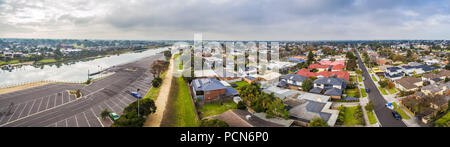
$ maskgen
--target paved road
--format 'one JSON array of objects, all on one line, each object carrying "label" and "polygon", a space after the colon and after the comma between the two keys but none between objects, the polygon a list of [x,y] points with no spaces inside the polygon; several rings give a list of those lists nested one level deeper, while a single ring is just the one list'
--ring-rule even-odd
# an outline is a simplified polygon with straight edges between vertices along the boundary
[{"label": "paved road", "polygon": [[[163,59],[162,55],[158,54],[135,62],[117,66],[115,74],[97,81],[90,85],[86,86],[75,84],[54,84],[41,86],[12,93],[0,95],[0,126],[5,127],[13,127],[17,126],[24,127],[101,127],[102,125],[99,119],[100,112],[105,109],[121,114],[124,108],[137,99],[124,92],[127,90],[134,91],[139,88],[142,95],[151,88],[151,81],[153,77],[149,71],[150,66],[153,61],[159,59]],[[80,88],[84,97],[76,99],[74,95],[70,95],[68,90],[75,90]],[[135,69],[129,70],[130,67],[134,67]]]},{"label": "paved road", "polygon": [[370,76],[370,75],[362,61],[360,56],[358,52],[356,54],[358,58],[358,62],[359,66],[363,72],[363,76],[364,76],[366,80],[364,82],[366,88],[370,88],[369,99],[373,101],[376,106],[375,109],[374,109],[378,119],[383,127],[406,127],[406,125],[400,120],[396,120],[393,116],[391,110],[390,110],[384,106],[387,102],[383,97],[377,88],[374,82]]}]

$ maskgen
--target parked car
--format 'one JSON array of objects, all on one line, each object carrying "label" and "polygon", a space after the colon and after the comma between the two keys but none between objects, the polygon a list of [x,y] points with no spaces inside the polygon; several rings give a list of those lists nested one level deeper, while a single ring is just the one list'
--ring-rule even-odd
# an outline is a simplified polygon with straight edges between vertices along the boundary
[{"label": "parked car", "polygon": [[391,110],[394,111],[394,105],[391,103],[386,103],[385,106],[386,107]]},{"label": "parked car", "polygon": [[365,88],[365,91],[368,93],[370,93],[370,89],[369,88]]},{"label": "parked car", "polygon": [[365,77],[362,77],[362,80],[365,81]]},{"label": "parked car", "polygon": [[120,117],[118,114],[114,113],[110,113],[110,115],[109,115],[112,120],[114,120],[114,121],[119,119]]},{"label": "parked car", "polygon": [[396,111],[392,111],[392,113],[395,119],[400,120],[402,119],[401,115],[397,112]]},{"label": "parked car", "polygon": [[134,97],[139,99],[142,98],[142,94],[141,96],[140,94],[136,92],[132,92],[127,90],[126,93],[127,93],[133,96]]}]

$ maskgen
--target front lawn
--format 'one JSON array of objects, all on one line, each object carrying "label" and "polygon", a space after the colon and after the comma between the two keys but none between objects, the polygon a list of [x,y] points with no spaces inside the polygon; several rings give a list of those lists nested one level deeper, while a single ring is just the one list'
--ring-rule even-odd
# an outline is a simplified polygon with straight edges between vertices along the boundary
[{"label": "front lawn", "polygon": [[377,123],[377,120],[373,112],[374,111],[367,111],[367,114],[370,124],[374,124]]},{"label": "front lawn", "polygon": [[386,89],[382,88],[379,86],[378,88],[383,95],[388,95],[388,93],[384,90]]},{"label": "front lawn", "polygon": [[244,85],[248,85],[250,84],[244,81],[237,81],[239,82],[230,83],[232,84],[236,84],[237,86],[235,89],[239,91],[241,87],[246,86]]},{"label": "front lawn", "polygon": [[364,88],[360,88],[360,89],[362,96],[363,97],[367,97],[367,94]]},{"label": "front lawn", "polygon": [[218,103],[207,104],[202,106],[198,108],[198,110],[200,114],[200,118],[204,118],[206,117],[215,115],[220,114],[229,110],[235,109],[237,108],[237,104],[232,101],[230,102],[225,102],[221,105]]},{"label": "front lawn", "polygon": [[402,119],[408,120],[409,119],[410,119],[409,115],[408,115],[394,102],[393,101],[394,108],[395,106],[395,111],[399,113],[401,115]]},{"label": "front lawn", "polygon": [[362,77],[360,74],[358,76],[359,82],[363,82]]},{"label": "front lawn", "polygon": [[435,127],[450,127],[450,112],[448,112],[448,113],[436,121],[435,122]]},{"label": "front lawn", "polygon": [[364,119],[362,116],[362,111],[357,109],[361,107],[355,106],[353,107],[345,107],[341,108],[341,111],[338,117],[338,119],[343,117],[343,123],[341,122],[343,126],[351,126],[360,125],[364,125]]},{"label": "front lawn", "polygon": [[394,94],[398,92],[397,91],[396,88],[391,88],[393,89],[386,89],[388,90],[390,94]]},{"label": "front lawn", "polygon": [[352,97],[360,98],[360,96],[361,96],[359,91],[358,88],[354,88],[356,89],[346,89],[347,96]]}]

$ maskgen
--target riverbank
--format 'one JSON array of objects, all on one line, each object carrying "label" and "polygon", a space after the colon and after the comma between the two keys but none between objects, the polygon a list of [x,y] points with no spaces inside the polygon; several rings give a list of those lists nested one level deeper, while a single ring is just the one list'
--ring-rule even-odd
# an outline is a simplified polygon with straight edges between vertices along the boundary
[{"label": "riverbank", "polygon": [[0,88],[0,94],[4,94],[13,92],[23,90],[30,88],[41,86],[54,83],[56,82],[42,81],[40,82],[36,82],[23,85],[13,86],[12,87]]}]

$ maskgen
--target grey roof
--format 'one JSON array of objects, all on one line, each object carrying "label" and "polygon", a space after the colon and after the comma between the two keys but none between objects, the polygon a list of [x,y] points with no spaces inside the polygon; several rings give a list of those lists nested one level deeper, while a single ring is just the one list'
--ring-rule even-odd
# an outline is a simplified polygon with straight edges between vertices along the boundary
[{"label": "grey roof", "polygon": [[286,79],[295,81],[300,82],[302,82],[307,79],[307,77],[295,74],[290,74],[282,76],[281,75],[280,79]]},{"label": "grey roof", "polygon": [[321,93],[323,89],[318,87],[316,87],[312,89],[308,92],[320,94]]},{"label": "grey roof", "polygon": [[246,79],[254,81],[252,80],[256,80],[256,78],[251,76],[245,76]]},{"label": "grey roof", "polygon": [[314,81],[314,84],[323,84],[338,85],[343,85],[341,84],[345,83],[345,79],[335,78],[328,78],[322,77],[324,78],[320,78]]},{"label": "grey roof", "polygon": [[304,100],[305,103],[299,105],[289,110],[289,113],[291,117],[294,117],[300,120],[305,121],[309,121],[313,119],[314,117],[318,116],[327,122],[331,116],[331,114],[322,112],[322,109],[325,107],[326,103],[317,102],[308,100]]},{"label": "grey roof", "polygon": [[239,95],[239,92],[232,87],[227,87],[226,90],[226,95],[228,96],[232,96]]},{"label": "grey roof", "polygon": [[195,90],[198,91],[205,91],[214,90],[223,89],[227,88],[218,80],[213,78],[203,78],[199,79],[194,79],[192,82],[192,84]]},{"label": "grey roof", "polygon": [[337,88],[334,88],[326,90],[326,93],[325,91],[324,95],[335,96],[341,96],[342,94],[342,90]]}]

